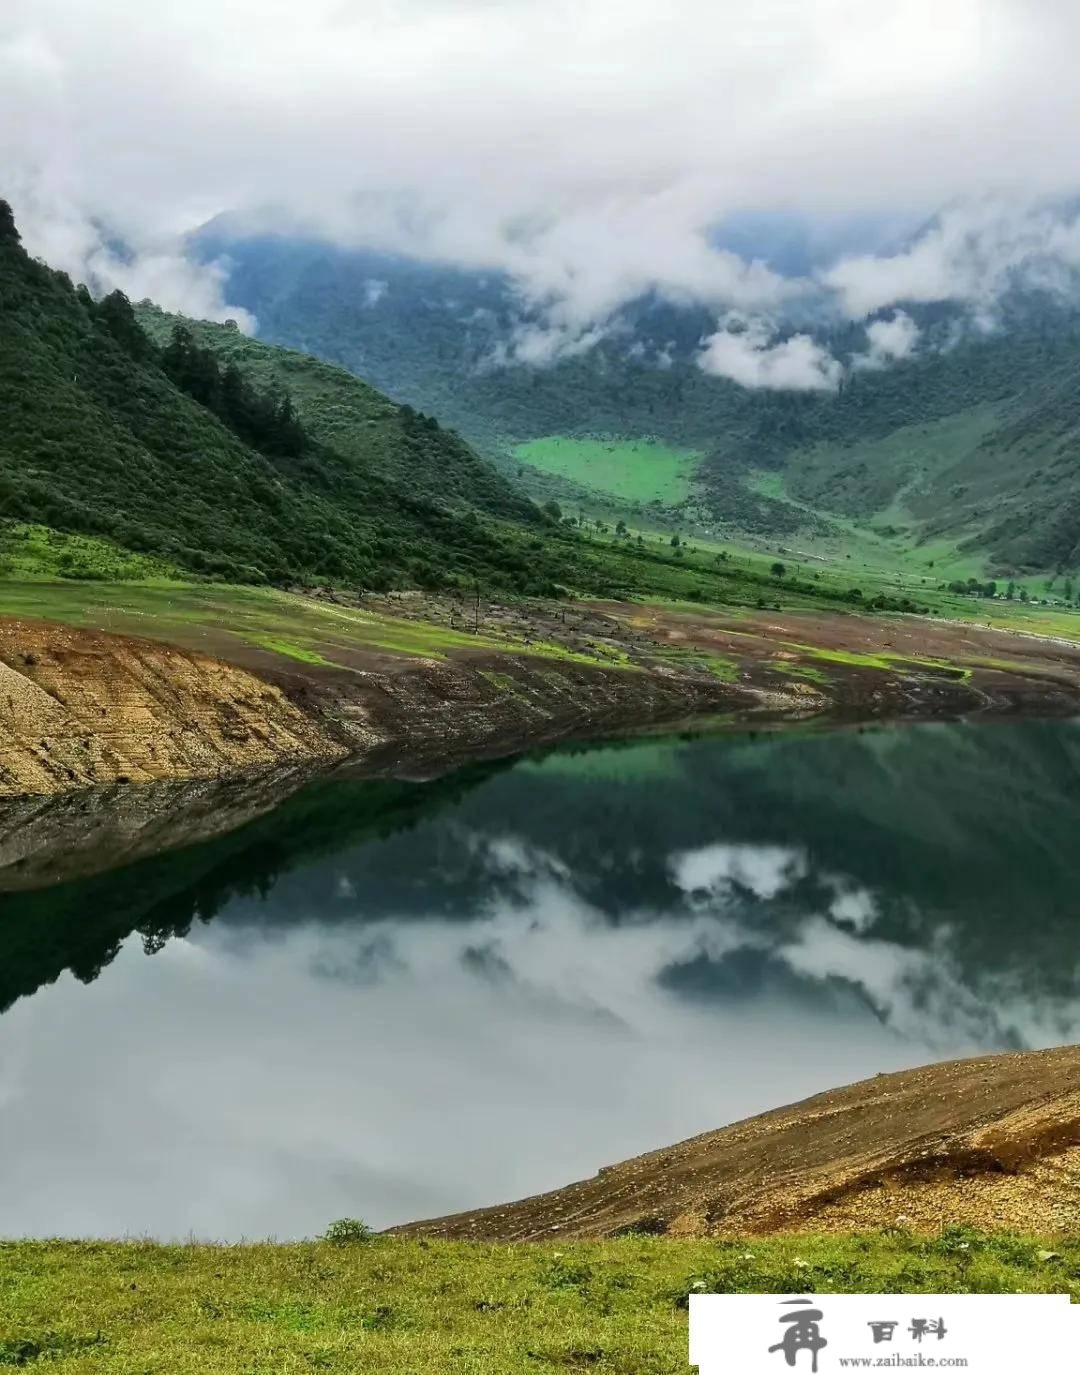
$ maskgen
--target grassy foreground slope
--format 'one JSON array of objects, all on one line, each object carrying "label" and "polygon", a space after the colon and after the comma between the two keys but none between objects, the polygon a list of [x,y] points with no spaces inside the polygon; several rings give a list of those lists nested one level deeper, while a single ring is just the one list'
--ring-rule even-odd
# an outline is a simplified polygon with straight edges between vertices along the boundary
[{"label": "grassy foreground slope", "polygon": [[599,1370],[615,1375],[680,1375],[687,1369],[688,1297],[691,1292],[778,1293],[1067,1292],[1080,1301],[1080,1240],[1044,1242],[1034,1238],[954,1230],[928,1240],[899,1232],[710,1243],[631,1237],[614,1241],[509,1247],[382,1238],[342,1245],[324,1241],[286,1245],[166,1246],[137,1242],[0,1242],[0,1364],[99,1375],[157,1371],[178,1375],[225,1375],[320,1370],[386,1375],[455,1372],[470,1375]]}]

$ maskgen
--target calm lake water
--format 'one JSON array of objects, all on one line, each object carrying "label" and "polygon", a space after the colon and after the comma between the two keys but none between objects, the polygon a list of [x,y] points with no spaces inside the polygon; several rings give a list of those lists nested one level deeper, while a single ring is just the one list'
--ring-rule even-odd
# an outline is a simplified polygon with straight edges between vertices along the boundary
[{"label": "calm lake water", "polygon": [[83,880],[0,897],[0,1235],[310,1236],[344,1215],[381,1225],[502,1200],[566,1183],[611,1162],[856,1078],[949,1056],[1080,1040],[1080,726],[1037,724],[639,742],[475,768],[431,784],[323,781],[233,833]]}]

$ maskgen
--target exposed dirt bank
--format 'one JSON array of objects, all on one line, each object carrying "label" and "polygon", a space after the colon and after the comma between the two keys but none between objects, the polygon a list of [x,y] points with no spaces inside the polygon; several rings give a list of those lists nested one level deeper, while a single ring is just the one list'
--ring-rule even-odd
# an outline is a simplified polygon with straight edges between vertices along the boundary
[{"label": "exposed dirt bank", "polygon": [[948,1223],[1056,1234],[1080,1227],[1080,1046],[956,1061],[870,1079],[601,1170],[594,1178],[514,1204],[409,1225],[398,1232],[456,1238],[515,1241],[557,1237],[603,1237],[636,1230],[682,1236],[723,1236],[795,1231],[841,1231],[899,1226],[936,1231]]},{"label": "exposed dirt bank", "polygon": [[794,695],[749,695],[707,673],[663,674],[625,666],[609,668],[551,657],[483,652],[456,659],[427,659],[372,651],[369,667],[263,666],[260,677],[243,666],[154,642],[26,620],[0,621],[0,796],[47,794],[115,782],[214,777],[288,763],[332,762],[353,756],[373,773],[415,777],[437,772],[465,759],[495,755],[566,736],[654,722],[732,706],[781,710],[798,705]]},{"label": "exposed dirt bank", "polygon": [[[324,764],[349,757],[374,775],[429,776],[468,759],[494,756],[570,736],[629,729],[710,712],[744,722],[815,718],[857,720],[1080,712],[1080,646],[912,617],[883,618],[762,613],[752,616],[644,605],[540,603],[475,608],[477,636],[469,636],[468,606],[445,597],[363,598],[362,611],[372,616],[369,639],[333,643],[333,662],[313,648],[302,663],[295,655],[237,641],[205,624],[174,623],[177,645],[27,618],[0,620],[0,796],[47,794],[114,782],[217,777],[285,765]],[[408,628],[410,649],[393,647],[393,627]]]},{"label": "exposed dirt bank", "polygon": [[226,771],[258,768],[285,759],[334,758],[342,749],[318,722],[287,698],[281,688],[236,666],[170,646],[42,622],[0,620],[0,796],[52,793],[99,783],[217,775]]}]

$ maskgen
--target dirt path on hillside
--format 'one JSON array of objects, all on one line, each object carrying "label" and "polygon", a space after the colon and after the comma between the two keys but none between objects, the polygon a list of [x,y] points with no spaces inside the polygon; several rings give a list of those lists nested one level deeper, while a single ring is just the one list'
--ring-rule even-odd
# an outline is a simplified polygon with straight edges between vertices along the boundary
[{"label": "dirt path on hillside", "polygon": [[735,1236],[790,1231],[846,1231],[897,1226],[936,1231],[949,1223],[1050,1234],[1074,1232],[1080,1224],[1080,1046],[956,1061],[869,1079],[600,1170],[596,1177],[519,1202],[394,1229],[408,1234],[501,1241],[610,1236],[633,1230],[676,1236]]}]

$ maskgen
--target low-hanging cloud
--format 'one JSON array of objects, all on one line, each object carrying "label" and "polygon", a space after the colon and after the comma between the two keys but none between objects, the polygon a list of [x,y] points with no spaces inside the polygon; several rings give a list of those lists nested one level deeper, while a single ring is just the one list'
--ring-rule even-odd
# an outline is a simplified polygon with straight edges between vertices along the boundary
[{"label": "low-hanging cloud", "polygon": [[821,275],[822,286],[834,293],[847,316],[857,319],[898,301],[917,303],[948,301],[963,303],[984,316],[1013,284],[1073,296],[1080,267],[1080,212],[1060,205],[1016,204],[993,198],[948,207],[907,248],[892,254],[866,254],[843,259]]},{"label": "low-hanging cloud", "polygon": [[135,301],[149,299],[166,310],[213,321],[234,320],[245,333],[255,333],[257,321],[250,311],[227,301],[228,266],[225,262],[197,263],[187,253],[183,241],[172,235],[141,243],[117,242],[104,227],[92,221],[75,203],[54,197],[43,203],[33,191],[12,197],[20,208],[18,227],[27,248],[51,266],[67,273],[76,282],[85,283],[99,296],[118,289]]},{"label": "low-hanging cloud", "polygon": [[[1017,208],[1070,192],[1076,180],[1074,140],[1080,97],[1070,65],[1080,34],[1080,13],[1069,1],[901,0],[889,7],[853,7],[848,0],[762,0],[752,7],[724,0],[378,0],[361,6],[345,0],[195,0],[168,8],[125,0],[6,0],[0,20],[0,192],[12,200],[29,248],[70,271],[195,314],[231,316],[223,267],[191,269],[180,246],[183,234],[223,211],[247,216],[247,224],[509,274],[521,295],[523,324],[508,345],[508,360],[543,365],[606,338],[623,304],[645,294],[772,318],[814,293],[859,319],[890,304],[957,299],[984,313],[1017,269],[1060,290],[1080,260],[1075,219]],[[948,202],[958,205],[902,250],[850,257],[808,281],[787,280],[767,263],[716,250],[713,229],[726,216],[750,209],[820,216],[931,215]],[[765,343],[714,336],[701,361],[755,385],[835,386],[838,365],[803,335]],[[982,197],[993,188],[999,228]]]},{"label": "low-hanging cloud", "polygon": [[44,38],[31,32],[0,43],[0,118],[8,102],[22,117],[0,123],[0,194],[13,202],[22,239],[29,251],[101,295],[119,289],[134,300],[149,298],[168,310],[214,320],[234,319],[243,330],[254,333],[256,322],[251,313],[226,301],[227,266],[220,262],[200,265],[188,256],[181,234],[163,227],[151,231],[138,221],[112,227],[94,216],[74,164],[64,114],[66,91],[64,65]]},{"label": "low-hanging cloud", "polygon": [[734,314],[728,316],[716,333],[706,338],[697,357],[698,366],[709,375],[727,378],[747,388],[801,391],[836,391],[843,376],[843,365],[823,346],[806,333],[796,334],[778,340],[769,322],[761,319],[748,319]]},{"label": "low-hanging cloud", "polygon": [[856,370],[877,370],[910,357],[915,351],[921,335],[921,329],[906,311],[899,310],[894,312],[891,318],[874,320],[866,326],[868,349],[863,353],[854,355],[851,361],[851,367]]}]

